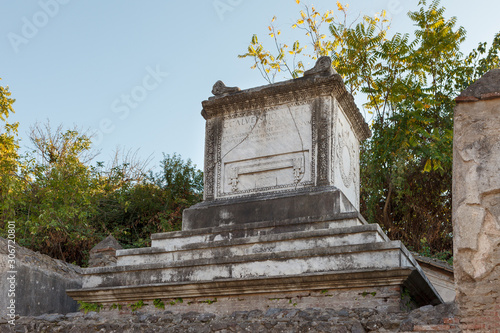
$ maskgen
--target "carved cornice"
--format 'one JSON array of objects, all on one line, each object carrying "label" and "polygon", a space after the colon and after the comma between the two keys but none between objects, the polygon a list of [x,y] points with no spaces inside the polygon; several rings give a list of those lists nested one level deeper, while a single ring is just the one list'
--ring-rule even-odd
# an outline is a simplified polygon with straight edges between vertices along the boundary
[{"label": "carved cornice", "polygon": [[371,132],[363,117],[355,103],[353,97],[346,89],[341,77],[337,73],[329,76],[321,76],[305,77],[260,87],[244,90],[221,96],[210,97],[209,99],[202,102],[203,109],[202,116],[207,119],[227,114],[249,110],[261,109],[277,105],[295,102],[322,96],[332,96],[336,98],[350,121],[353,125],[356,134],[361,141],[371,137]]},{"label": "carved cornice", "polygon": [[151,300],[157,298],[175,298],[180,297],[184,298],[213,296],[222,297],[227,296],[279,292],[304,291],[330,289],[369,288],[383,287],[401,285],[406,281],[415,269],[405,267],[393,269],[362,271],[357,272],[351,271],[344,271],[331,273],[307,274],[278,277],[269,277],[249,279],[235,279],[231,280],[223,279],[214,281],[153,284],[147,285],[83,289],[73,289],[67,290],[67,294],[76,300],[91,302],[108,303],[140,300]]}]

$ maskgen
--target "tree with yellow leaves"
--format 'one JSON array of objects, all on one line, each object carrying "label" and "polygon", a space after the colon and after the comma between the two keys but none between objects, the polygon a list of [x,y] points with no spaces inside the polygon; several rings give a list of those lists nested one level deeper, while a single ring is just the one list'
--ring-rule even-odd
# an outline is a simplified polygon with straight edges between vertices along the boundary
[{"label": "tree with yellow leaves", "polygon": [[[0,129],[0,221],[4,221],[8,218],[13,219],[13,205],[12,198],[9,194],[13,191],[13,187],[16,186],[16,172],[19,164],[17,133],[18,123],[11,124],[7,120],[10,114],[14,112],[12,105],[15,101],[11,96],[8,86],[4,87],[0,85],[0,120],[4,123]],[[4,228],[1,224],[0,228]]]},{"label": "tree with yellow leaves", "polygon": [[322,13],[312,6],[303,6],[291,29],[303,29],[305,40],[285,44],[276,35],[285,35],[274,27],[275,16],[269,28],[275,52],[268,51],[254,34],[246,53],[238,57],[253,59],[252,68],[258,68],[269,83],[273,83],[279,72],[296,79],[304,72],[304,60],[314,60],[325,55],[331,57],[333,66],[342,77],[347,88],[353,95],[358,94],[365,98],[364,107],[374,136],[363,144],[361,158],[361,211],[369,222],[379,223],[391,237],[402,240],[409,246],[424,253],[441,253],[445,259],[452,251],[451,201],[451,181],[454,98],[472,82],[490,69],[499,66],[500,32],[488,51],[484,42],[467,57],[460,52],[460,46],[465,39],[465,28],[456,26],[457,19],[444,17],[445,9],[435,0],[428,5],[425,0],[420,0],[418,10],[407,13],[416,28],[413,38],[407,33],[388,34],[389,23],[384,10],[374,16],[365,16],[353,22],[348,21],[348,6],[337,2],[337,8]]},{"label": "tree with yellow leaves", "polygon": [[[341,53],[346,46],[346,39],[352,31],[348,22],[348,6],[337,2],[337,14],[332,10],[327,10],[322,14],[313,6],[304,5],[299,12],[300,16],[290,28],[303,30],[306,37],[306,42],[296,40],[290,45],[281,43],[278,38],[281,33],[274,24],[277,16],[273,17],[268,27],[270,36],[274,44],[274,54],[264,48],[257,35],[253,35],[246,53],[238,56],[242,58],[252,57],[254,62],[252,69],[257,68],[269,83],[273,83],[278,73],[285,72],[293,78],[299,77],[304,71],[304,61],[299,59],[315,60],[322,56],[336,54],[340,59]],[[369,32],[377,32],[366,43],[374,43],[386,37],[387,27],[386,11],[382,12],[374,17],[365,16],[362,21],[357,24],[356,28],[360,28]],[[325,27],[330,30],[332,38],[327,38]],[[313,51],[309,54],[306,50],[309,45]],[[296,4],[300,4],[300,0],[296,0]],[[337,67],[338,63],[334,63],[334,67]]]}]

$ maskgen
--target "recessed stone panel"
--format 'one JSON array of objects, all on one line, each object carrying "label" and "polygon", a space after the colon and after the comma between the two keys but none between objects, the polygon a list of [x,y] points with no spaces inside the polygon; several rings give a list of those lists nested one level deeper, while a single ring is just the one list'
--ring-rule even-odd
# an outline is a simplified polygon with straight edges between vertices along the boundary
[{"label": "recessed stone panel", "polygon": [[217,197],[229,197],[244,194],[257,193],[286,188],[312,185],[313,174],[312,161],[313,151],[312,128],[312,107],[308,102],[300,105],[276,107],[262,110],[255,110],[227,115],[223,118],[223,122],[220,146],[220,160],[217,184],[218,190]]},{"label": "recessed stone panel", "polygon": [[353,127],[339,103],[335,99],[335,116],[333,121],[335,130],[334,132],[333,143],[334,150],[332,167],[334,176],[333,177],[335,186],[340,189],[357,209],[359,209],[359,189],[360,185],[359,180],[360,176],[359,163],[359,141],[355,134]]}]

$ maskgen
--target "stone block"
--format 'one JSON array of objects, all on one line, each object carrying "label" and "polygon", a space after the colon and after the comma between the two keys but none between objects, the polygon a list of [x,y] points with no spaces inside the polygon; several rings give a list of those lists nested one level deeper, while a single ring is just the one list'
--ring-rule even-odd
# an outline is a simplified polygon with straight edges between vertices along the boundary
[{"label": "stone block", "polygon": [[297,250],[292,248],[279,252],[265,252],[250,254],[232,255],[223,248],[215,249],[215,255],[209,258],[183,259],[171,262],[158,262],[150,264],[89,268],[84,270],[84,288],[109,287],[120,285],[125,286],[132,286],[137,284],[198,282],[227,279],[242,279],[264,277],[288,276],[312,273],[390,268],[407,267],[412,265],[409,253],[399,241],[393,241],[320,248],[312,248]]},{"label": "stone block", "polygon": [[116,250],[122,249],[122,247],[115,238],[111,235],[110,235],[95,246],[90,250],[89,267],[94,267],[115,266],[117,261],[116,254]]},{"label": "stone block", "polygon": [[343,213],[357,212],[357,210],[342,192],[334,187],[318,187],[290,193],[278,195],[269,194],[257,197],[241,198],[235,198],[227,200],[209,201],[202,202],[183,211],[183,230],[190,230],[209,227],[270,221],[278,221],[298,219],[302,221],[308,221],[332,219]]},{"label": "stone block", "polygon": [[[483,312],[493,310],[495,305],[500,302],[500,265],[500,155],[500,69],[493,69],[461,93],[456,100],[454,128],[453,193],[454,261],[455,275],[457,290],[457,300],[464,323],[474,318],[481,318]],[[482,330],[493,328],[483,322],[464,326],[464,330]]]},{"label": "stone block", "polygon": [[222,255],[235,258],[246,255],[304,250],[380,242],[384,242],[388,239],[378,225],[362,225],[344,228],[312,230],[273,234],[266,234],[236,238],[224,239],[208,242],[190,243],[186,242],[174,249],[154,248],[132,249],[122,250],[117,253],[119,266],[149,264],[161,262],[168,263],[178,261],[198,259],[213,259]]},{"label": "stone block", "polygon": [[9,283],[6,283],[8,276],[12,275],[7,272],[12,270],[8,265],[7,240],[0,237],[0,278],[2,282],[0,285],[0,317],[6,316],[8,303],[11,299],[15,299],[15,306],[16,314],[24,316],[32,315],[30,316],[40,315],[46,313],[67,313],[77,311],[78,307],[77,302],[70,298],[66,293],[66,289],[82,288],[81,269],[78,267],[16,245],[15,284],[15,297],[11,298],[7,297],[9,293]]},{"label": "stone block", "polygon": [[[285,234],[289,232],[298,232],[327,229],[341,228],[345,228],[367,224],[366,222],[358,212],[351,212],[339,214],[335,216],[324,216],[318,219],[311,220],[308,218],[299,218],[241,224],[228,225],[215,227],[199,228],[190,230],[153,234],[151,236],[152,243],[151,248],[162,248],[166,250],[175,250],[186,246],[190,244],[201,243],[207,243],[219,241],[264,235],[270,235]],[[126,253],[122,250],[117,253]]]},{"label": "stone block", "polygon": [[[323,186],[333,186],[342,191],[355,208],[359,208],[359,143],[371,135],[370,131],[352,97],[346,90],[340,75],[333,72],[325,72],[266,86],[244,90],[228,90],[202,102],[203,108],[202,114],[206,120],[204,199],[207,205],[213,200],[237,198],[257,198],[271,194],[277,196],[295,193],[299,190]],[[192,223],[188,213],[185,230],[198,227]],[[224,221],[211,220],[212,226]]]}]

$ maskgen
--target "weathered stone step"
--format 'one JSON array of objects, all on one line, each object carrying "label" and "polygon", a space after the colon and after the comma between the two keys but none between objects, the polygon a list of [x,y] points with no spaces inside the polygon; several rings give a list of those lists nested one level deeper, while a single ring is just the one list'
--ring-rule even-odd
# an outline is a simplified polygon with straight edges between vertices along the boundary
[{"label": "weathered stone step", "polygon": [[350,212],[329,216],[327,215],[320,218],[310,219],[305,218],[288,220],[270,221],[222,226],[172,232],[152,234],[151,237],[152,242],[151,247],[160,248],[167,250],[175,250],[194,243],[207,243],[217,241],[257,236],[293,232],[300,232],[310,230],[341,228],[368,224],[358,212]]},{"label": "weathered stone step", "polygon": [[405,267],[418,267],[411,255],[399,241],[391,241],[366,244],[339,246],[328,248],[317,248],[274,253],[260,253],[238,256],[220,256],[215,258],[186,260],[176,262],[136,265],[89,268],[83,271],[83,288],[97,288],[117,286],[135,286],[160,283],[216,281],[220,279],[240,279],[260,277],[272,277],[327,272],[398,268]]},{"label": "weathered stone step", "polygon": [[389,241],[387,237],[376,223],[369,225],[362,225],[344,228],[322,229],[263,235],[232,239],[226,239],[212,242],[192,243],[178,246],[176,250],[167,250],[163,248],[148,248],[117,250],[117,265],[134,265],[158,263],[158,262],[167,263],[186,260],[218,258],[222,256],[227,257],[234,257],[250,255],[260,253],[273,253],[350,245]]}]

